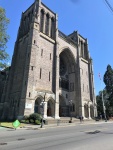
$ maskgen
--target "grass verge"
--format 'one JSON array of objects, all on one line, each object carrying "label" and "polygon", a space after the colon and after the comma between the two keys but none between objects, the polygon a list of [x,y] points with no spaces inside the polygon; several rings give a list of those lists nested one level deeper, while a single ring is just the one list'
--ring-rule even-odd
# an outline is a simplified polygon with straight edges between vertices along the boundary
[{"label": "grass verge", "polygon": [[[3,127],[14,128],[12,124],[14,122],[1,122],[0,125],[1,126]],[[23,123],[21,123],[19,127],[24,127],[26,125]]]}]

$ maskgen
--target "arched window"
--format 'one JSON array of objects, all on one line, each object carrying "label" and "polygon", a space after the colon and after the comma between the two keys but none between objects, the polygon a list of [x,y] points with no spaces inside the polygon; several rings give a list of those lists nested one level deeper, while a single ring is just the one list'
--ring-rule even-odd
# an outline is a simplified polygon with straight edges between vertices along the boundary
[{"label": "arched window", "polygon": [[46,15],[46,16],[45,29],[45,34],[48,35],[49,33],[49,14]]},{"label": "arched window", "polygon": [[44,22],[44,10],[41,10],[40,19],[40,31],[43,32]]},{"label": "arched window", "polygon": [[51,20],[51,38],[54,39],[55,29],[55,21],[53,17]]}]

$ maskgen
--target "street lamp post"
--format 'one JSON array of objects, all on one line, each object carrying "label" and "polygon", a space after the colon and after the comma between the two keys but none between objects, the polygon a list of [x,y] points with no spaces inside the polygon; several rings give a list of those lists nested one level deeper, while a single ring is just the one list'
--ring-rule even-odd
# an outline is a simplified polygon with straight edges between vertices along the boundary
[{"label": "street lamp post", "polygon": [[43,124],[44,114],[44,99],[41,104],[41,113],[42,115],[41,126],[40,128],[43,128],[44,122]]},{"label": "street lamp post", "polygon": [[44,117],[44,108],[45,102],[44,104],[45,100],[45,96],[46,94],[45,92],[44,98],[41,104],[42,107],[41,112],[42,115],[41,126],[40,128],[43,128],[44,122],[43,123]]},{"label": "street lamp post", "polygon": [[70,117],[70,122],[72,122],[72,112],[71,108],[72,104],[72,100],[69,101],[69,105]]}]

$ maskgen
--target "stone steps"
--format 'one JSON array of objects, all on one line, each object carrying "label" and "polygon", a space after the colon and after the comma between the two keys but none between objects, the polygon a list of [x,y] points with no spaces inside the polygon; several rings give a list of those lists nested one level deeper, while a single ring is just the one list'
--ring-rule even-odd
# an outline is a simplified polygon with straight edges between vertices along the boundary
[{"label": "stone steps", "polygon": [[[52,124],[56,124],[65,123],[69,123],[70,119],[70,117],[60,117],[60,119],[48,118],[46,119],[45,124],[49,124],[47,125]],[[78,123],[81,121],[79,119],[72,117],[72,123]],[[93,122],[95,120],[91,119],[84,119],[85,122],[89,122],[89,121]]]}]

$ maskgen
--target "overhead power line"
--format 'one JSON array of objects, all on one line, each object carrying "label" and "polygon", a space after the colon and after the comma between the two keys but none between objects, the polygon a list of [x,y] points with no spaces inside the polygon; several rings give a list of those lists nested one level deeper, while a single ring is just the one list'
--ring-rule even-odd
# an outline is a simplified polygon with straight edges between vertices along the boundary
[{"label": "overhead power line", "polygon": [[109,2],[107,1],[109,0],[104,0],[106,4],[113,14],[113,8]]}]

